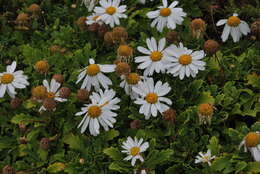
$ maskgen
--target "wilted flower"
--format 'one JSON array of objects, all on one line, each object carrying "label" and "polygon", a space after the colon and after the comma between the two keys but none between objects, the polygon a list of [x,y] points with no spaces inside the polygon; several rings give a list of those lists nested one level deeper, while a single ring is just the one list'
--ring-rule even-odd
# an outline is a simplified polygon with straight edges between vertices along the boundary
[{"label": "wilted flower", "polygon": [[212,104],[208,103],[202,103],[204,104],[200,104],[198,107],[198,112],[199,120],[200,124],[211,124],[211,120],[214,113],[214,106]]},{"label": "wilted flower", "polygon": [[28,12],[32,13],[32,17],[38,17],[39,13],[40,15],[41,10],[39,5],[34,3],[35,4],[31,4],[28,8],[28,10],[27,8]]},{"label": "wilted flower", "polygon": [[107,45],[112,45],[114,42],[113,37],[113,33],[111,32],[106,32],[104,36],[104,40]]},{"label": "wilted flower", "polygon": [[17,98],[13,98],[10,103],[11,107],[11,108],[15,109],[19,107],[20,107],[23,102],[23,100],[19,98],[15,97]]},{"label": "wilted flower", "polygon": [[251,154],[255,161],[260,161],[260,133],[258,132],[249,132],[244,138],[242,142],[240,143],[239,147],[240,149],[243,145],[244,146],[244,150],[246,153],[248,149],[251,153]]},{"label": "wilted flower", "polygon": [[135,120],[131,121],[130,125],[131,129],[139,129],[141,126],[141,121],[139,120]]},{"label": "wilted flower", "polygon": [[200,38],[202,38],[205,32],[206,28],[206,26],[205,21],[200,18],[192,20],[191,25],[190,23],[190,28],[192,32],[192,36],[197,39]]},{"label": "wilted flower", "polygon": [[79,89],[77,92],[77,99],[81,101],[87,101],[89,97],[89,91],[88,91],[84,89]]},{"label": "wilted flower", "polygon": [[211,166],[211,159],[212,161],[215,157],[216,156],[211,156],[211,150],[209,149],[208,148],[207,153],[203,154],[202,152],[199,152],[199,155],[196,156],[195,163],[208,163],[209,166]]},{"label": "wilted flower", "polygon": [[69,97],[71,93],[71,92],[70,88],[66,87],[64,87],[60,88],[60,89],[59,93],[60,91],[60,96],[61,98],[65,98],[65,99]]},{"label": "wilted flower", "polygon": [[38,60],[34,66],[35,70],[40,73],[42,74],[47,73],[49,69],[49,65],[47,60],[40,60],[39,62]]},{"label": "wilted flower", "polygon": [[219,43],[217,41],[213,40],[207,40],[204,44],[204,49],[206,53],[212,54],[216,53],[219,49]]},{"label": "wilted flower", "polygon": [[162,113],[162,116],[164,120],[170,122],[171,123],[175,123],[176,121],[176,110],[175,110],[171,108],[168,109]]},{"label": "wilted flower", "polygon": [[116,73],[120,76],[124,75],[128,75],[131,71],[131,68],[128,63],[119,61],[116,65],[115,70]]},{"label": "wilted flower", "polygon": [[122,152],[127,154],[128,156],[123,160],[131,160],[131,165],[134,166],[136,162],[137,158],[138,159],[142,162],[144,161],[144,159],[141,154],[141,153],[146,151],[148,148],[150,143],[146,142],[143,143],[143,139],[138,140],[136,137],[133,139],[130,137],[129,136],[125,142],[123,142],[122,148],[125,150],[122,150]]},{"label": "wilted flower", "polygon": [[61,74],[54,74],[52,77],[53,80],[54,78],[57,82],[62,84],[64,81],[64,76]]},{"label": "wilted flower", "polygon": [[126,28],[120,26],[118,27],[113,28],[112,33],[113,40],[116,42],[120,42],[124,43],[128,38],[128,33],[126,29]]},{"label": "wilted flower", "polygon": [[118,59],[122,60],[126,62],[130,62],[131,57],[132,59],[133,53],[133,48],[125,44],[123,44],[119,46],[117,50],[117,55]]},{"label": "wilted flower", "polygon": [[259,40],[260,40],[260,19],[257,19],[259,20],[251,24],[251,30],[253,35]]}]

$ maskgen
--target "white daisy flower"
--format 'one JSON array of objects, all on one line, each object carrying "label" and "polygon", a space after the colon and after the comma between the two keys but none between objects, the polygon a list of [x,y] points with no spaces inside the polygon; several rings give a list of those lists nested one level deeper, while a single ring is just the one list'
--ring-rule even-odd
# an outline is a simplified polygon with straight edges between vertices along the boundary
[{"label": "white daisy flower", "polygon": [[17,71],[15,71],[17,65],[16,61],[13,61],[12,64],[7,66],[6,71],[7,72],[0,73],[0,99],[1,97],[2,99],[7,91],[8,95],[12,98],[15,98],[16,93],[17,94],[15,90],[16,88],[21,89],[26,88],[26,86],[30,84],[29,83],[27,80],[28,78],[27,76],[22,73],[25,73],[21,70]]},{"label": "white daisy flower", "polygon": [[100,20],[98,20],[96,19],[100,16],[98,15],[100,14],[94,13],[93,14],[87,17],[86,24],[89,25],[96,23],[99,23],[97,24],[101,25],[104,23]]},{"label": "white daisy flower", "polygon": [[216,156],[211,156],[211,150],[209,149],[208,148],[207,153],[203,154],[202,152],[199,152],[199,155],[196,156],[195,163],[208,163],[209,166],[211,166],[211,159],[212,161],[215,157]]},{"label": "white daisy flower", "polygon": [[[190,76],[195,77],[199,70],[205,70],[205,67],[206,63],[200,60],[205,56],[205,54],[203,50],[199,51],[193,51],[184,47],[182,43],[180,43],[179,47],[173,44],[169,47],[166,49],[167,55],[168,53],[167,60],[171,62],[167,67],[168,69],[168,73],[174,74],[172,75],[174,76],[178,76],[182,80],[185,76],[189,77]],[[171,59],[168,59],[169,55]]]},{"label": "white daisy flower", "polygon": [[239,41],[241,36],[244,35],[248,35],[246,34],[250,33],[250,29],[248,25],[245,21],[239,19],[238,14],[234,13],[233,16],[232,16],[227,19],[222,19],[218,21],[216,25],[218,26],[226,24],[225,25],[223,32],[221,36],[223,42],[224,42],[228,39],[229,35],[230,33],[232,37],[234,42],[238,42]]},{"label": "white daisy flower", "polygon": [[118,110],[121,106],[117,105],[120,101],[120,99],[114,96],[116,95],[116,94],[114,90],[110,89],[110,90],[106,89],[104,92],[100,89],[99,93],[93,92],[91,96],[90,95],[91,103],[92,104],[86,104],[81,108],[81,112],[76,113],[76,116],[83,115],[84,115],[84,117],[78,126],[78,128],[81,127],[81,133],[84,133],[89,126],[90,135],[96,136],[100,133],[99,128],[100,130],[100,123],[106,131],[108,131],[109,127],[113,128],[113,125],[116,121],[115,117],[118,115],[111,110]]},{"label": "white daisy flower", "polygon": [[[50,85],[49,82],[45,79],[44,81],[43,79],[43,84],[47,91],[47,98],[53,99],[58,102],[64,102],[68,100],[64,98],[62,98],[60,97],[60,93],[59,89],[61,85],[61,84],[56,81],[55,79],[51,79]],[[42,105],[39,110],[39,112],[48,110]]]},{"label": "white daisy flower", "polygon": [[133,99],[137,98],[138,94],[132,90],[132,87],[137,87],[141,81],[141,79],[144,77],[140,77],[137,73],[130,73],[127,75],[122,75],[121,78],[123,80],[120,84],[120,87],[124,89],[127,95],[130,95],[131,99]]},{"label": "white daisy flower", "polygon": [[133,139],[130,137],[129,136],[125,142],[123,142],[122,148],[126,150],[122,150],[122,152],[128,154],[128,156],[123,160],[129,161],[127,160],[131,160],[131,165],[134,166],[137,159],[139,159],[142,163],[144,160],[144,159],[141,155],[141,153],[147,150],[149,146],[149,144],[148,142],[144,142],[143,144],[143,139],[138,140],[136,137]]},{"label": "white daisy flower", "polygon": [[259,161],[260,163],[260,132],[251,132],[247,134],[244,138],[242,142],[240,143],[239,147],[240,149],[243,145],[244,147],[244,151],[247,152],[247,148],[251,153],[251,154],[255,161]]},{"label": "white daisy flower", "polygon": [[95,64],[94,58],[89,60],[90,65],[89,65],[81,71],[76,82],[76,84],[80,82],[83,78],[84,79],[82,85],[81,84],[81,89],[85,89],[89,91],[90,91],[91,87],[93,86],[97,92],[100,88],[100,83],[103,88],[107,89],[109,85],[112,85],[112,81],[102,73],[106,73],[113,72],[115,71],[115,65],[105,65]]},{"label": "white daisy flower", "polygon": [[154,37],[150,38],[152,39],[147,38],[146,41],[148,49],[141,46],[139,46],[137,47],[138,51],[144,54],[146,54],[145,56],[141,56],[135,57],[135,61],[136,63],[140,63],[138,66],[139,69],[145,69],[144,74],[144,76],[149,76],[153,75],[154,71],[157,73],[161,72],[164,73],[165,71],[165,65],[167,65],[169,63],[166,58],[169,55],[165,54],[166,39],[164,38],[160,39],[158,45]]},{"label": "white daisy flower", "polygon": [[98,20],[102,20],[105,24],[109,24],[112,29],[115,25],[120,25],[119,17],[120,18],[127,18],[127,15],[123,14],[126,10],[126,5],[123,5],[119,6],[120,2],[120,0],[100,0],[99,3],[102,6],[100,7],[95,7],[94,12],[101,15],[96,19]]},{"label": "white daisy flower", "polygon": [[158,6],[159,10],[153,11],[147,13],[148,18],[153,19],[154,19],[152,23],[151,22],[151,27],[155,27],[157,24],[157,27],[156,27],[159,32],[162,32],[165,26],[170,29],[175,29],[177,24],[181,25],[184,19],[183,18],[184,16],[185,18],[187,14],[185,12],[184,13],[182,8],[174,8],[178,3],[178,1],[173,1],[168,7],[168,2],[167,0],[163,0],[163,6]]},{"label": "white daisy flower", "polygon": [[145,115],[145,119],[149,119],[151,116],[156,117],[158,113],[158,111],[161,113],[167,110],[172,103],[172,101],[164,96],[170,92],[171,88],[168,83],[164,83],[163,85],[161,81],[158,81],[154,86],[154,81],[152,78],[148,78],[139,84],[137,87],[132,87],[133,91],[140,95],[135,101],[134,103],[139,104],[137,105],[142,105],[139,110],[140,113]]},{"label": "white daisy flower", "polygon": [[87,7],[89,12],[93,10],[95,6],[98,2],[98,0],[82,0],[82,4],[80,5],[83,5],[83,3],[86,7],[86,9]]}]

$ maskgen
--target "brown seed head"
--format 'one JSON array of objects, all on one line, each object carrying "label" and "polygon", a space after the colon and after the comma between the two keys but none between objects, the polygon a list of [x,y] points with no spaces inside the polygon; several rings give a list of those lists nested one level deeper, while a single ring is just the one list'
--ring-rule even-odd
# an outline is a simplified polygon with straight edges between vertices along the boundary
[{"label": "brown seed head", "polygon": [[10,103],[12,109],[16,109],[21,106],[21,105],[23,102],[23,100],[19,98],[13,98]]},{"label": "brown seed head", "polygon": [[48,61],[44,60],[41,60],[37,62],[36,63],[34,66],[35,70],[38,72],[43,74],[48,72],[49,68],[49,66]]},{"label": "brown seed head", "polygon": [[29,20],[29,15],[26,13],[21,13],[17,16],[16,21],[19,23],[23,23]]},{"label": "brown seed head", "polygon": [[192,32],[193,37],[198,39],[199,38],[203,37],[203,35],[206,29],[206,26],[205,21],[200,18],[196,19],[195,19],[191,22],[190,27],[190,28]]},{"label": "brown seed head", "polygon": [[128,38],[128,34],[127,30],[123,27],[116,27],[114,28],[113,28],[112,32],[114,40],[114,41],[119,42],[125,42]]},{"label": "brown seed head", "polygon": [[131,121],[130,125],[131,129],[140,129],[141,127],[141,121],[139,120],[135,120]]},{"label": "brown seed head", "polygon": [[107,45],[111,45],[115,42],[113,40],[113,36],[112,32],[106,32],[104,36],[104,40]]},{"label": "brown seed head", "polygon": [[212,54],[216,53],[219,49],[219,43],[213,40],[207,40],[204,44],[204,50],[208,53]]},{"label": "brown seed head", "polygon": [[49,138],[42,138],[40,142],[40,148],[42,148],[44,150],[48,150],[50,146],[50,142]]},{"label": "brown seed head", "polygon": [[260,20],[257,21],[251,24],[251,31],[254,36],[259,40],[260,40]]},{"label": "brown seed head", "polygon": [[172,123],[175,123],[176,121],[176,110],[175,110],[171,108],[167,110],[162,113],[163,119]]},{"label": "brown seed head", "polygon": [[56,80],[58,83],[62,84],[64,81],[64,76],[61,74],[54,74],[52,78]]},{"label": "brown seed head", "polygon": [[35,14],[40,13],[41,10],[39,5],[34,3],[35,4],[31,4],[28,8],[28,10],[27,8],[28,12],[33,13]]},{"label": "brown seed head", "polygon": [[47,111],[51,111],[56,108],[57,103],[56,102],[53,98],[45,98],[43,102],[43,106],[45,107]]},{"label": "brown seed head", "polygon": [[120,45],[118,49],[117,48],[117,53],[118,57],[127,57],[125,58],[129,57],[132,57],[133,55],[133,48],[127,45]]},{"label": "brown seed head", "polygon": [[124,75],[128,75],[131,71],[131,67],[125,62],[121,62],[117,64],[115,70],[115,71],[119,76]]},{"label": "brown seed head", "polygon": [[65,98],[65,99],[69,97],[71,93],[71,92],[70,88],[66,87],[62,87],[60,90],[60,96],[61,98]]},{"label": "brown seed head", "polygon": [[46,90],[45,86],[41,86],[43,85],[39,86],[38,86],[32,89],[32,94],[33,98],[38,99],[36,100],[41,100],[45,98],[47,95],[47,88]]},{"label": "brown seed head", "polygon": [[83,30],[82,31],[87,29],[87,27],[86,22],[87,18],[83,16],[81,18],[80,16],[76,22],[76,25],[81,29],[79,30]]},{"label": "brown seed head", "polygon": [[79,89],[77,92],[77,99],[81,101],[87,101],[89,97],[89,91],[88,91],[84,89]]},{"label": "brown seed head", "polygon": [[100,25],[98,29],[98,36],[101,38],[103,38],[105,34],[108,30],[108,28],[104,25]]}]

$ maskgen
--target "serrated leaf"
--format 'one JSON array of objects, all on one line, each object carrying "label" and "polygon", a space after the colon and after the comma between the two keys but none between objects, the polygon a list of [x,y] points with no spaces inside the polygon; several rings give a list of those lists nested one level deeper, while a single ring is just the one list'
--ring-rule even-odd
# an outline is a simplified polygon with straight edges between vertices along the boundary
[{"label": "serrated leaf", "polygon": [[216,171],[221,171],[225,169],[229,164],[230,163],[230,159],[226,156],[222,156],[224,157],[219,157],[214,160],[212,164],[211,168]]},{"label": "serrated leaf", "polygon": [[114,160],[118,160],[122,159],[122,155],[120,151],[116,148],[112,147],[108,148],[107,148],[103,150],[103,154],[104,153]]},{"label": "serrated leaf", "polygon": [[57,173],[63,171],[65,168],[65,164],[60,162],[55,162],[57,163],[54,163],[49,166],[48,165],[47,171],[50,173]]},{"label": "serrated leaf", "polygon": [[200,96],[199,97],[196,102],[197,104],[208,103],[214,104],[215,100],[213,96],[212,97],[210,92],[202,92]]},{"label": "serrated leaf", "polygon": [[150,152],[149,156],[150,156],[147,160],[146,164],[151,168],[153,168],[157,165],[159,164],[163,164],[164,162],[169,161],[169,160],[174,152],[173,150],[169,149],[165,150],[163,150],[161,151],[155,150],[151,152]]},{"label": "serrated leaf", "polygon": [[22,114],[18,114],[14,116],[11,120],[11,123],[18,124],[22,122],[22,123],[26,124],[30,123],[34,121],[39,121],[40,119],[35,117],[29,116],[31,115],[20,113]]},{"label": "serrated leaf", "polygon": [[241,161],[237,163],[235,167],[236,172],[234,173],[237,173],[241,171],[247,167],[247,163],[243,161]]},{"label": "serrated leaf", "polygon": [[109,165],[109,169],[112,170],[117,171],[123,173],[128,173],[129,171],[129,166],[121,162],[114,162]]},{"label": "serrated leaf", "polygon": [[260,88],[260,76],[256,74],[252,74],[247,76],[248,84],[254,86],[252,87]]},{"label": "serrated leaf", "polygon": [[219,140],[218,141],[217,137],[214,136],[210,139],[208,147],[211,151],[213,155],[217,155],[218,154],[220,149]]},{"label": "serrated leaf", "polygon": [[112,140],[116,137],[119,136],[119,131],[115,130],[116,129],[112,129],[108,131],[105,133],[105,138],[107,141]]},{"label": "serrated leaf", "polygon": [[65,135],[64,139],[63,140],[64,143],[70,145],[68,146],[72,149],[81,150],[83,147],[83,143],[79,136],[77,135],[75,135],[71,133],[72,134]]}]

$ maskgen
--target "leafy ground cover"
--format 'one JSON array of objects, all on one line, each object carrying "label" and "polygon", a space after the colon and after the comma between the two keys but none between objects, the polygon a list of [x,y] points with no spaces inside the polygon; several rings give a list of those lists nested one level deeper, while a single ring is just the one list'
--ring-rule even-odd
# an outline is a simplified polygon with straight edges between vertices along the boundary
[{"label": "leafy ground cover", "polygon": [[[0,20],[1,24],[0,47],[0,93],[7,81],[2,73],[16,61],[17,65],[16,70],[23,70],[29,83],[24,89],[16,89],[15,99],[7,94],[0,98],[0,168],[3,174],[16,173],[22,174],[29,173],[53,173],[88,174],[128,173],[169,174],[176,173],[199,174],[260,173],[260,150],[255,155],[249,152],[245,153],[243,148],[239,149],[239,145],[245,136],[245,146],[250,150],[255,147],[260,149],[260,142],[259,133],[252,138],[248,133],[260,131],[259,113],[260,109],[260,36],[259,31],[260,3],[256,0],[217,0],[213,1],[197,0],[180,0],[178,5],[187,15],[183,17],[184,21],[173,30],[166,27],[161,32],[150,26],[153,19],[148,18],[147,13],[155,10],[163,3],[158,0],[151,1],[146,0],[145,4],[132,0],[126,0],[119,3],[126,5],[125,18],[120,18],[120,27],[94,23],[86,25],[86,17],[92,15],[81,1],[63,0],[50,1],[22,0],[0,1]],[[200,71],[193,77],[180,78],[164,72],[159,73],[155,72],[150,77],[156,82],[168,83],[171,90],[164,96],[171,100],[170,110],[164,110],[147,119],[139,111],[141,106],[135,102],[135,97],[128,95],[120,85],[122,79],[129,75],[129,68],[140,75],[144,72],[136,61],[136,57],[144,55],[137,48],[141,46],[147,48],[146,39],[153,37],[158,41],[162,38],[166,38],[166,46],[179,45],[180,41],[186,47],[195,51],[205,50],[202,61],[206,63],[205,70]],[[97,64],[114,66],[116,72],[104,73],[114,83],[108,87],[116,92],[114,96],[121,100],[116,104],[121,108],[114,111],[117,115],[113,127],[106,131],[102,127],[97,134],[77,127],[85,115],[75,116],[85,104],[92,104],[91,95],[99,91],[94,88],[81,90],[82,81],[76,84],[80,71],[87,67],[92,57]],[[224,26],[215,25],[219,20],[228,18],[237,12],[240,19],[250,25],[250,33],[240,38],[238,42],[234,42],[231,36],[224,43],[221,37]],[[142,139],[150,145],[143,153],[136,152],[144,158],[143,162],[137,161],[133,167],[130,161],[123,160],[128,155],[121,152],[127,137]],[[40,87],[45,79],[50,83],[53,78],[62,85],[64,102],[54,102],[46,98],[44,89],[41,97]],[[214,159],[203,159],[205,163],[194,163],[199,152],[205,153],[209,149]],[[213,44],[205,44],[207,40],[214,40]],[[39,111],[43,104],[47,111]],[[118,66],[121,62],[126,62],[123,67]],[[122,45],[128,47],[123,50]],[[107,104],[106,101],[100,108]]]}]

